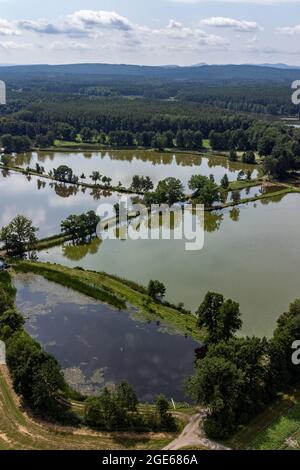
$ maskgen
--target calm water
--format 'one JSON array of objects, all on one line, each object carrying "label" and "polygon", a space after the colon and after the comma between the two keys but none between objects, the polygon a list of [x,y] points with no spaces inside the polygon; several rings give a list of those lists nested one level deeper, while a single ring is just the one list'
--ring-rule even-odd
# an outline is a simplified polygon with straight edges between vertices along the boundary
[{"label": "calm water", "polygon": [[[40,254],[42,259],[65,264],[71,266],[79,265],[85,268],[114,273],[146,285],[150,279],[158,279],[166,284],[168,298],[174,302],[184,302],[186,306],[194,310],[198,307],[206,292],[210,290],[216,291],[239,302],[243,316],[243,333],[247,334],[270,335],[280,314],[287,309],[289,303],[300,296],[300,221],[297,216],[300,212],[300,197],[298,193],[240,206],[207,216],[204,248],[200,251],[192,252],[185,251],[183,241],[115,241],[109,240],[104,242],[95,249],[93,254],[84,253],[83,248],[69,247],[57,247]],[[75,252],[78,256],[74,262]]]},{"label": "calm water", "polygon": [[230,202],[234,200],[235,199],[235,195],[238,194],[239,199],[248,199],[262,195],[267,193],[271,195],[273,193],[282,189],[282,187],[274,185],[270,186],[263,186],[259,185],[257,186],[249,187],[242,190],[236,191],[232,191],[228,192],[227,198],[226,202]]},{"label": "calm water", "polygon": [[91,394],[96,393],[105,384],[128,380],[134,387],[140,399],[144,401],[152,401],[156,394],[164,393],[167,397],[185,401],[184,381],[192,373],[195,356],[195,350],[199,345],[193,339],[174,334],[168,334],[166,329],[155,322],[145,323],[135,320],[133,313],[121,312],[61,286],[51,283],[39,276],[27,274],[16,276],[15,283],[17,290],[17,306],[26,318],[26,330],[44,346],[47,351],[55,356],[61,365],[68,382],[83,393]]},{"label": "calm water", "polygon": [[21,214],[32,219],[35,225],[40,228],[38,235],[39,238],[60,233],[60,222],[71,214],[78,214],[92,210],[96,210],[100,203],[114,203],[119,199],[116,193],[108,194],[110,193],[97,192],[87,189],[83,192],[81,188],[77,188],[72,185],[65,185],[34,177],[29,177],[29,179],[24,175],[12,172],[0,171],[0,227],[10,222],[16,215]]},{"label": "calm water", "polygon": [[235,162],[229,162],[225,157],[205,157],[182,154],[171,154],[148,151],[113,151],[109,152],[96,152],[88,153],[76,152],[72,153],[52,152],[36,152],[16,157],[16,164],[19,166],[34,168],[37,162],[44,167],[47,172],[61,165],[67,165],[71,167],[76,175],[80,176],[84,172],[87,183],[93,170],[97,170],[103,175],[111,177],[115,186],[121,181],[124,187],[129,187],[131,183],[133,175],[149,176],[155,184],[160,180],[170,176],[175,177],[180,179],[186,187],[189,179],[194,174],[200,174],[208,176],[213,174],[218,184],[226,172],[231,181],[236,180],[239,170],[251,170],[254,178],[257,174],[257,170],[253,170],[253,166],[246,165]]},{"label": "calm water", "polygon": [[[185,252],[183,241],[107,241],[101,244],[97,238],[90,246],[73,246],[69,244],[42,252],[39,258],[59,263],[114,273],[146,285],[150,279],[159,279],[166,284],[168,298],[174,302],[184,302],[187,308],[195,310],[208,290],[215,290],[240,302],[244,323],[243,332],[247,334],[271,335],[280,312],[285,310],[293,299],[300,297],[300,250],[299,245],[300,225],[297,215],[300,208],[300,195],[293,194],[237,207],[213,214],[207,214],[205,225],[206,232],[204,250],[197,252]],[[147,174],[156,181],[166,176],[177,176],[186,181],[193,173],[214,174],[217,180],[227,171],[232,173],[231,179],[241,167],[222,158],[210,159],[185,155],[168,155],[155,152],[122,152],[88,154],[78,153],[34,153],[18,158],[23,160],[23,164],[34,166],[35,161],[50,169],[64,163],[69,164],[78,174],[84,171],[87,175],[96,168],[103,174],[114,176],[115,181],[122,180],[123,184],[129,184],[133,174]],[[24,175],[14,174],[5,177],[0,172],[0,225],[8,223],[18,212],[31,217],[40,228],[40,236],[53,234],[59,232],[60,222],[71,213],[79,213],[96,208],[100,202],[115,202],[118,195],[91,194],[91,190],[82,191],[33,178],[29,182]],[[260,192],[259,186],[241,191],[241,197],[251,197]]]}]

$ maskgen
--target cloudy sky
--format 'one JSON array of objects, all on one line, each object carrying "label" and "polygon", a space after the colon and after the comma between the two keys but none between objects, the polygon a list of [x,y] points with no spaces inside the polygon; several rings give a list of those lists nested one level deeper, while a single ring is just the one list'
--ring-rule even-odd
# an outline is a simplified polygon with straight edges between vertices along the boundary
[{"label": "cloudy sky", "polygon": [[51,0],[46,3],[39,0],[0,0],[0,64],[57,63],[92,62],[123,63],[155,65],[168,64],[187,65],[199,63],[275,63],[282,62],[300,66],[300,0]]}]

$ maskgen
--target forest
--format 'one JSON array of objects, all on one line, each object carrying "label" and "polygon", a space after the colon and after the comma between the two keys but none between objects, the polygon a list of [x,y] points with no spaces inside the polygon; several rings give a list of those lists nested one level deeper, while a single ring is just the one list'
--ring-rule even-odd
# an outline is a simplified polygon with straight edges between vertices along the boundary
[{"label": "forest", "polygon": [[[300,153],[300,130],[279,119],[299,116],[299,107],[291,102],[291,84],[288,80],[296,77],[296,71],[274,71],[272,82],[269,67],[253,67],[247,81],[243,66],[235,68],[235,78],[229,81],[220,79],[221,75],[209,82],[201,66],[198,75],[189,71],[182,73],[183,80],[178,80],[178,71],[158,73],[156,68],[151,79],[150,71],[130,75],[121,68],[121,74],[108,75],[108,71],[101,74],[93,74],[95,68],[82,65],[79,72],[76,67],[54,68],[54,74],[50,75],[48,69],[25,67],[21,74],[18,67],[3,68],[3,78],[7,77],[8,105],[0,108],[0,135],[4,153],[25,152],[33,148],[52,148],[57,142],[95,144],[106,148],[136,148],[173,149],[202,151],[208,141],[213,151],[253,151],[263,158],[266,172],[274,177],[285,178],[289,172],[298,170]],[[87,74],[83,74],[86,66]],[[72,74],[73,68],[77,74]]]}]

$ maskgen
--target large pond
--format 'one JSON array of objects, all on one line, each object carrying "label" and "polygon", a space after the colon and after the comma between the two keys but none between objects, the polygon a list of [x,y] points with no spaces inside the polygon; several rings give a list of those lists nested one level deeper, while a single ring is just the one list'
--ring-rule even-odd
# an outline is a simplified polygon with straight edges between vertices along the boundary
[{"label": "large pond", "polygon": [[192,339],[176,334],[171,328],[156,321],[145,323],[136,319],[134,311],[122,312],[63,287],[49,282],[40,276],[26,274],[16,276],[14,281],[17,289],[17,306],[27,320],[25,326],[28,333],[39,341],[47,351],[55,356],[63,369],[66,379],[73,387],[86,394],[95,394],[105,385],[127,380],[131,383],[142,401],[152,401],[157,394],[163,393],[170,399],[182,401],[186,399],[184,382],[192,372],[195,358],[195,349],[200,345]]},{"label": "large pond", "polygon": [[243,164],[236,162],[229,162],[229,160],[223,157],[203,157],[199,155],[161,153],[152,151],[111,151],[109,152],[76,152],[72,153],[54,152],[35,152],[17,156],[15,162],[17,166],[29,167],[34,168],[37,162],[43,166],[46,172],[61,165],[65,165],[70,166],[75,174],[79,176],[84,173],[86,177],[85,181],[90,182],[89,177],[93,171],[97,170],[103,175],[111,177],[114,185],[116,185],[120,182],[126,187],[130,186],[133,175],[149,176],[155,184],[161,179],[172,176],[180,179],[186,187],[190,177],[194,174],[200,174],[208,176],[213,173],[217,184],[226,173],[231,181],[236,180],[240,170],[246,171],[251,169],[253,178],[257,176],[257,170],[252,166]]},{"label": "large pond", "polygon": [[120,241],[107,240],[94,249],[92,254],[88,253],[86,247],[67,246],[54,248],[40,254],[42,259],[60,263],[113,273],[146,285],[150,279],[158,279],[165,283],[167,290],[167,296],[173,303],[184,302],[186,307],[196,310],[207,291],[216,291],[239,302],[243,316],[243,334],[271,335],[280,314],[288,308],[289,303],[300,296],[300,221],[297,216],[300,211],[300,197],[297,193],[261,201],[206,215],[204,248],[200,251],[185,251],[185,242],[178,240],[160,241],[156,240]]}]

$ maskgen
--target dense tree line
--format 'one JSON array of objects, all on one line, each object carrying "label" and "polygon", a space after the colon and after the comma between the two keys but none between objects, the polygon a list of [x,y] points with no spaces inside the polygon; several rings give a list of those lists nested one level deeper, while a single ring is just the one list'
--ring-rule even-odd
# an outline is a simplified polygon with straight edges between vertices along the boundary
[{"label": "dense tree line", "polygon": [[[283,116],[299,115],[299,106],[292,105],[290,84],[298,78],[296,71],[281,70],[269,68],[240,66],[233,68],[229,75],[225,68],[219,67],[181,69],[183,68],[165,69],[149,70],[149,74],[140,68],[134,75],[131,68],[130,75],[116,75],[114,70],[113,75],[109,75],[102,69],[94,70],[93,75],[70,69],[67,74],[57,70],[50,73],[31,73],[17,68],[6,75],[3,68],[2,75],[8,84],[9,102],[10,110],[18,110],[25,100],[43,100],[46,95],[55,96],[59,94],[71,97],[75,95],[90,98],[119,98],[124,97],[163,100],[177,100],[183,103],[189,102],[221,109],[227,109],[233,112],[243,112],[259,114],[270,114]],[[174,78],[179,73],[180,80]]]},{"label": "dense tree line", "polygon": [[188,386],[189,393],[200,404],[208,408],[208,415],[204,423],[204,427],[208,435],[215,438],[226,437],[237,429],[238,425],[245,424],[257,413],[263,410],[266,405],[275,399],[290,386],[299,382],[300,376],[300,368],[292,362],[293,344],[300,336],[300,299],[291,304],[288,312],[281,315],[278,321],[277,327],[271,339],[252,337],[238,337],[234,335],[242,326],[241,317],[238,304],[230,299],[226,300],[220,294],[209,292],[197,311],[199,326],[207,328],[207,348],[204,355],[197,361],[194,375],[190,380]]},{"label": "dense tree line", "polygon": [[229,129],[249,128],[252,118],[224,113],[217,113],[212,109],[202,109],[196,104],[173,101],[149,100],[130,100],[122,98],[97,97],[93,100],[85,96],[64,95],[48,94],[44,92],[39,96],[38,90],[36,94],[25,95],[16,108],[12,106],[3,111],[4,115],[0,119],[0,135],[27,136],[36,146],[52,145],[54,138],[73,142],[79,135],[84,142],[97,142],[113,146],[129,146],[138,145],[146,147],[157,147],[202,148],[202,138],[207,138],[212,130],[223,132]]},{"label": "dense tree line", "polygon": [[132,387],[128,383],[123,381],[111,390],[105,387],[97,397],[88,398],[85,403],[84,416],[84,422],[88,425],[103,430],[111,431],[122,430],[126,430],[155,431],[153,432],[162,431],[173,432],[177,430],[176,422],[169,411],[170,406],[166,398],[162,395],[157,396],[155,402],[155,408],[148,407],[145,412],[141,413],[139,409],[139,403],[136,395]]},{"label": "dense tree line", "polygon": [[200,86],[196,84],[190,84],[189,87],[182,85],[177,97],[184,102],[188,101],[193,102],[197,102],[205,106],[212,106],[217,108],[226,109],[232,112],[240,112],[280,116],[299,116],[299,106],[295,106],[291,100],[291,92],[290,83],[282,84],[270,84],[246,83],[242,84],[234,83],[229,84],[221,85]]},{"label": "dense tree line", "polygon": [[[93,86],[101,86],[94,83],[87,94],[83,77],[81,83],[64,77],[65,82],[59,84],[34,81],[35,89],[22,89],[22,93],[14,93],[11,103],[0,110],[0,135],[4,152],[26,152],[31,146],[47,147],[52,145],[56,139],[81,143],[97,143],[105,146],[134,148],[138,147],[164,149],[169,148],[202,150],[204,139],[209,139],[213,150],[231,152],[240,151],[244,153],[243,161],[252,163],[254,151],[265,161],[266,172],[273,176],[284,179],[290,171],[298,170],[300,154],[300,130],[289,127],[283,124],[260,120],[248,114],[237,114],[241,111],[258,113],[257,105],[265,113],[296,115],[300,110],[290,102],[290,88],[279,84],[249,84],[245,86],[237,83],[221,87],[217,84],[203,87],[196,83],[161,83],[168,91],[172,100],[149,98],[127,99],[126,93],[136,96],[131,90],[135,84],[134,79],[127,81],[123,90],[119,79],[112,93],[101,93],[92,96]],[[151,80],[139,82],[143,89],[151,88]],[[106,77],[106,84],[102,83],[102,87],[114,87]],[[228,108],[226,110],[217,110],[216,106]],[[199,94],[205,102],[199,101]],[[289,95],[288,103],[283,104]],[[117,87],[121,87],[118,95]]]},{"label": "dense tree line", "polygon": [[98,217],[94,211],[87,211],[89,212],[78,215],[71,215],[66,218],[61,224],[61,229],[62,233],[71,237],[74,243],[76,241],[82,243],[87,241],[87,239],[95,235],[97,226],[100,221],[100,217]]},{"label": "dense tree line", "polygon": [[[209,177],[198,175],[193,175],[188,182],[189,189],[194,193],[191,194],[194,203],[202,204],[206,207],[210,208],[215,203],[221,200],[222,193],[223,193],[222,189],[228,189],[229,182],[228,177],[224,177],[222,181],[223,186],[219,187],[215,182],[213,175]],[[158,182],[157,187],[152,191],[145,191],[143,202],[148,207],[154,204],[167,204],[170,206],[185,200],[186,198],[184,187],[180,179],[173,177],[168,177]]]},{"label": "dense tree line", "polygon": [[15,292],[11,284],[9,273],[0,273],[0,339],[5,341],[6,345],[6,355],[7,363],[11,373],[14,387],[16,392],[20,394],[29,406],[37,412],[47,417],[53,418],[61,421],[76,422],[75,416],[72,415],[69,399],[69,388],[66,383],[55,358],[44,351],[39,344],[26,333],[23,328],[24,320],[22,315],[16,311],[14,303]]}]

